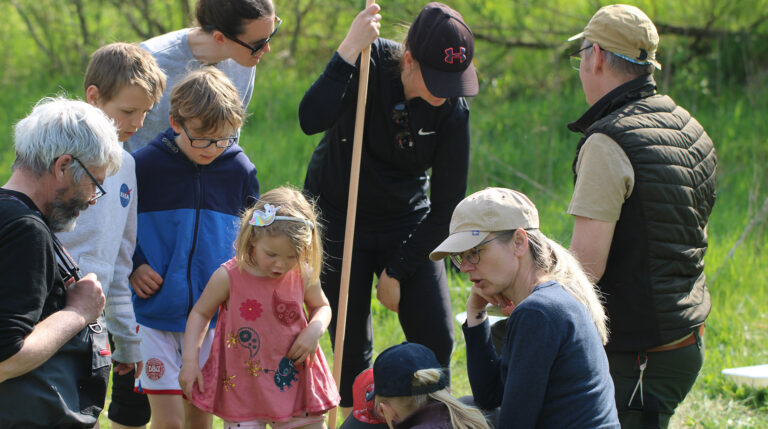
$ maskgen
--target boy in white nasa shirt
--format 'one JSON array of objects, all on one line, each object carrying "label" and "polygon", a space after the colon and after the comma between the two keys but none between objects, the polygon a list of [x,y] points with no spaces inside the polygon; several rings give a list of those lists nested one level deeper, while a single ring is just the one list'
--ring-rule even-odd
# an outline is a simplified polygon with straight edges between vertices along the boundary
[{"label": "boy in white nasa shirt", "polygon": [[[106,192],[97,205],[81,213],[73,231],[58,233],[59,238],[83,272],[94,272],[101,283],[106,297],[105,316],[108,330],[114,343],[112,355],[114,365],[112,399],[108,413],[113,428],[142,427],[149,421],[150,411],[146,396],[133,392],[133,378],[141,372],[142,364],[128,278],[132,270],[132,258],[136,241],[137,209],[136,177],[134,158],[124,149],[122,166],[116,174],[107,178],[102,186]],[[94,52],[85,74],[84,83],[86,102],[99,108],[114,121],[118,131],[118,139],[121,145],[142,126],[146,114],[160,98],[165,86],[165,76],[152,56],[138,46],[125,43],[113,43],[100,48]]]}]

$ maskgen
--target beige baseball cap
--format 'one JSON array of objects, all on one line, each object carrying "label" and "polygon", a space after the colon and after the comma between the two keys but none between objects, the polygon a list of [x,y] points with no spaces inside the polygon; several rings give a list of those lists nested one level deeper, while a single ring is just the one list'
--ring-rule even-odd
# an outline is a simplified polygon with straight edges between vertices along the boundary
[{"label": "beige baseball cap", "polygon": [[601,48],[615,54],[628,61],[638,64],[653,64],[657,69],[661,69],[661,65],[655,58],[659,40],[656,27],[647,15],[637,7],[621,4],[607,5],[596,12],[582,32],[571,37],[568,41],[583,39],[598,43]]},{"label": "beige baseball cap", "polygon": [[449,235],[430,255],[431,260],[438,261],[454,253],[460,253],[468,250],[478,245],[492,232],[514,230],[518,228],[531,229],[539,228],[539,221],[537,209],[527,196],[517,191],[504,188],[486,188],[467,197],[456,206],[452,216],[449,228]]}]

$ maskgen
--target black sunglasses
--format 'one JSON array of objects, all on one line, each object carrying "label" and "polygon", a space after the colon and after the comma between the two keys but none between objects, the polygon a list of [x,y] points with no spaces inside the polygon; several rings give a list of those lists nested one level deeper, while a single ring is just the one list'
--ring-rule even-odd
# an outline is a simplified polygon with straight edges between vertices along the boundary
[{"label": "black sunglasses", "polygon": [[194,148],[203,149],[208,148],[212,143],[218,148],[226,148],[231,146],[238,141],[238,137],[234,136],[225,138],[214,139],[204,138],[193,138],[183,124],[181,126],[182,130],[186,133],[187,137],[190,141],[190,145]]},{"label": "black sunglasses", "polygon": [[401,149],[406,150],[414,148],[414,142],[411,133],[409,118],[409,112],[405,103],[401,102],[394,106],[392,114],[392,120],[400,129],[395,135],[395,144]]},{"label": "black sunglasses", "polygon": [[591,44],[573,52],[568,55],[570,65],[574,70],[579,71],[582,58],[581,57],[581,52],[591,48],[595,45]]},{"label": "black sunglasses", "polygon": [[251,50],[251,56],[253,56],[265,47],[270,41],[277,32],[282,22],[280,18],[276,16],[275,19],[275,27],[272,33],[265,39],[261,40],[257,42],[252,46],[236,37],[228,35],[228,34],[222,31],[222,34],[229,39]]},{"label": "black sunglasses", "polygon": [[85,172],[94,185],[97,187],[97,191],[93,192],[89,202],[93,202],[102,197],[107,193],[100,184],[96,180],[82,162],[76,157],[72,156],[73,160],[75,160]]}]

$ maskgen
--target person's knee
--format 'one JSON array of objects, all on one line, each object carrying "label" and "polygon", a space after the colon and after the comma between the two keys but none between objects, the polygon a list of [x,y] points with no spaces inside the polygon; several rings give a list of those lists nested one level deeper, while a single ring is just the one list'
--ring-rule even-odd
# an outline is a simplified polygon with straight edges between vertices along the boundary
[{"label": "person's knee", "polygon": [[151,424],[151,429],[183,429],[184,425],[181,419],[167,419],[159,418],[154,415]]},{"label": "person's knee", "polygon": [[152,414],[151,429],[181,429],[184,425],[184,410],[181,397],[176,395],[169,395],[149,394],[149,400]]},{"label": "person's knee", "polygon": [[212,425],[212,415],[196,407],[192,404],[186,401],[185,402],[185,413],[184,411],[185,428],[192,429],[210,429]]}]

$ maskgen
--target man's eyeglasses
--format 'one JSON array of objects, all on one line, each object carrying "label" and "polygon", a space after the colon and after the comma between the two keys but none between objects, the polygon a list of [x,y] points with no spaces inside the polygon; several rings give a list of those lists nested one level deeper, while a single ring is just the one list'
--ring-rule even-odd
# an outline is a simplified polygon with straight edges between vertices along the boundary
[{"label": "man's eyeglasses", "polygon": [[89,203],[93,202],[100,198],[106,194],[106,192],[100,184],[96,180],[93,176],[81,161],[77,157],[71,156],[80,166],[84,171],[95,186],[96,186],[97,190],[92,193]]},{"label": "man's eyeglasses", "polygon": [[579,71],[582,58],[580,53],[590,48],[595,44],[591,44],[587,46],[577,50],[569,54],[569,59],[570,65],[574,70]]},{"label": "man's eyeglasses", "polygon": [[181,127],[186,134],[188,139],[190,140],[190,145],[194,148],[203,149],[208,148],[212,143],[218,148],[226,148],[231,146],[238,141],[238,137],[234,136],[230,137],[217,139],[201,138],[195,138],[191,137],[188,131],[183,124]]},{"label": "man's eyeglasses", "polygon": [[473,265],[477,265],[480,260],[479,248],[500,237],[496,236],[492,238],[484,241],[480,243],[476,246],[464,252],[452,254],[449,256],[452,262],[456,267],[460,269],[462,264],[465,260]]},{"label": "man's eyeglasses", "polygon": [[251,50],[250,56],[254,56],[256,54],[266,46],[277,32],[282,22],[280,18],[276,16],[275,19],[275,27],[272,33],[268,37],[257,42],[252,46],[236,37],[228,35],[227,33],[223,32],[224,36],[238,44]]},{"label": "man's eyeglasses", "polygon": [[404,102],[395,104],[392,115],[392,120],[400,129],[395,135],[395,144],[401,149],[406,150],[414,148],[414,142],[411,133],[409,118],[409,113],[407,107]]}]

